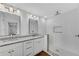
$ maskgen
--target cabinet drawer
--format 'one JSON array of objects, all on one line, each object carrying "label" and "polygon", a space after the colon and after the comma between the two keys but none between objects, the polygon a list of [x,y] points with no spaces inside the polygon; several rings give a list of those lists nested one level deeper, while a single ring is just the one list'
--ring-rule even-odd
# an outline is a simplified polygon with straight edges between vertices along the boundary
[{"label": "cabinet drawer", "polygon": [[33,52],[30,52],[25,55],[27,56],[33,56]]},{"label": "cabinet drawer", "polygon": [[24,56],[29,56],[33,55],[33,40],[28,41],[24,42]]},{"label": "cabinet drawer", "polygon": [[33,44],[24,44],[24,48],[28,48],[26,49],[33,47]]},{"label": "cabinet drawer", "polygon": [[33,52],[33,46],[28,47],[26,48],[25,46],[24,51],[24,55],[27,56],[25,55],[30,55],[31,54],[32,56]]},{"label": "cabinet drawer", "polygon": [[24,48],[28,49],[32,47],[33,47],[33,41],[31,40],[32,41],[28,41],[24,42]]},{"label": "cabinet drawer", "polygon": [[23,42],[26,44],[30,44],[33,43],[33,40],[31,40]]},{"label": "cabinet drawer", "polygon": [[33,44],[33,41],[31,40],[29,41],[25,41],[24,44],[26,45]]},{"label": "cabinet drawer", "polygon": [[24,56],[28,56],[29,54],[29,56],[33,55],[33,49],[28,49],[30,50],[26,50],[24,53]]},{"label": "cabinet drawer", "polygon": [[7,56],[7,55],[16,56],[22,56],[22,48],[23,44],[22,43],[19,43],[15,44],[9,45],[1,47],[0,48],[0,55]]}]

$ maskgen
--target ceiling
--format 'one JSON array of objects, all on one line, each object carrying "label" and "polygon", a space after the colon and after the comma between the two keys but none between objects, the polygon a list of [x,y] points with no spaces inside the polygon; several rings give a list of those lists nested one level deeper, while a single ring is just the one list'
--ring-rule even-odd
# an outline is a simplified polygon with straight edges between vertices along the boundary
[{"label": "ceiling", "polygon": [[78,7],[79,4],[77,3],[10,3],[10,5],[12,5],[16,7],[24,10],[36,15],[43,16],[50,16],[55,14],[57,8],[58,9],[62,10],[63,13],[71,10],[77,7]]}]

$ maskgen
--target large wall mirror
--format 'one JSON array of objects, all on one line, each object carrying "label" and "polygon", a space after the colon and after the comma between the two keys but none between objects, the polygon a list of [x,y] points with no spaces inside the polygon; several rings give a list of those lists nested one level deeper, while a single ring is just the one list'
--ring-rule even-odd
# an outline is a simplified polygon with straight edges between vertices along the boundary
[{"label": "large wall mirror", "polygon": [[8,22],[8,34],[11,35],[16,35],[17,33],[17,28],[18,24],[17,26],[18,23],[14,23]]},{"label": "large wall mirror", "polygon": [[21,34],[21,23],[20,16],[14,15],[15,14],[10,14],[6,12],[0,12],[0,36],[5,36],[16,35]]},{"label": "large wall mirror", "polygon": [[29,34],[34,34],[32,35],[38,34],[38,20],[35,20],[30,18],[29,21]]}]

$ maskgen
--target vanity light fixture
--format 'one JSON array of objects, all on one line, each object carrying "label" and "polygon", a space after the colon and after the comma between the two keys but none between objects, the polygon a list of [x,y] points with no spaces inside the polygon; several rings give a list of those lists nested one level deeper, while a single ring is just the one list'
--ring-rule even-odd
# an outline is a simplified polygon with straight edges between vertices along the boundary
[{"label": "vanity light fixture", "polygon": [[35,18],[34,19],[34,20],[38,20],[40,18],[37,17]]},{"label": "vanity light fixture", "polygon": [[28,18],[32,18],[32,15],[28,14]]},{"label": "vanity light fixture", "polygon": [[18,10],[14,10],[18,12],[15,13],[20,14],[20,10],[16,9]]},{"label": "vanity light fixture", "polygon": [[34,16],[34,20],[39,20],[39,17],[38,16]]},{"label": "vanity light fixture", "polygon": [[30,15],[31,17],[33,16],[31,15]]},{"label": "vanity light fixture", "polygon": [[17,13],[21,12],[19,11],[21,10],[17,10]]},{"label": "vanity light fixture", "polygon": [[20,15],[20,9],[17,8],[6,3],[0,3],[0,7],[1,9],[0,10],[11,13],[12,14]]},{"label": "vanity light fixture", "polygon": [[0,3],[0,8],[4,8],[5,7],[1,4]]},{"label": "vanity light fixture", "polygon": [[[5,11],[5,6],[0,3],[0,9],[1,11]],[[8,9],[7,8],[7,10],[8,10]]]},{"label": "vanity light fixture", "polygon": [[39,19],[39,17],[36,18]]},{"label": "vanity light fixture", "polygon": [[33,20],[38,20],[39,18],[40,17],[30,14],[32,15],[28,15],[28,19],[29,18]]},{"label": "vanity light fixture", "polygon": [[32,15],[28,16],[32,18],[34,16]]},{"label": "vanity light fixture", "polygon": [[62,12],[62,10],[58,10],[57,8],[55,15],[56,16],[61,14]]},{"label": "vanity light fixture", "polygon": [[29,18],[34,19],[34,17],[32,16]]}]

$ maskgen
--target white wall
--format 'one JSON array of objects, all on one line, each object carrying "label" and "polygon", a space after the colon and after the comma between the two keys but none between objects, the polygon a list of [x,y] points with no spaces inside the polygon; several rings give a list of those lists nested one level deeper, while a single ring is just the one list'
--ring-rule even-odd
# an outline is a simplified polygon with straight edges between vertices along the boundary
[{"label": "white wall", "polygon": [[[21,12],[21,17],[22,15],[21,20],[21,34],[24,35],[28,35],[29,33],[29,26],[28,28],[29,24],[28,13],[22,10],[20,10]],[[46,24],[45,26],[46,23],[42,21],[44,19],[40,17],[38,21],[38,33],[42,35],[46,33]]]},{"label": "white wall", "polygon": [[[29,18],[28,17],[31,14],[23,10],[21,8],[19,14],[21,16],[21,35],[29,35],[29,27],[28,26],[29,26]],[[40,17],[38,21],[38,32],[39,34],[45,34],[45,22],[42,21],[43,18]],[[2,31],[0,32],[0,36],[5,34],[5,33],[2,33],[5,32],[3,31],[3,32]],[[0,28],[0,30],[4,30],[4,27]],[[0,22],[0,25],[4,23]],[[7,28],[5,28],[8,31],[8,29]],[[2,21],[1,19],[0,21]],[[8,32],[6,34],[7,34]],[[10,18],[10,17],[9,18]],[[15,17],[14,17],[15,18]],[[8,18],[7,18],[8,19]],[[11,20],[12,21],[12,20]],[[14,20],[13,20],[14,21]],[[5,22],[6,23],[6,22]],[[6,26],[7,27],[7,26]]]},{"label": "white wall", "polygon": [[38,30],[39,34],[43,35],[46,34],[46,20],[44,18],[40,18],[38,21]]},{"label": "white wall", "polygon": [[[75,53],[79,54],[78,51],[79,53],[79,46],[78,48],[79,42],[79,38],[78,38],[74,36],[79,34],[79,9],[77,8],[75,9],[74,9],[68,12],[64,13],[61,14],[61,15],[50,18],[47,22],[47,31],[50,35],[50,50],[52,50],[56,48],[63,48],[63,49],[71,51]],[[53,26],[56,25],[63,26],[63,30],[61,31],[64,33],[60,34],[53,33]]]},{"label": "white wall", "polygon": [[24,12],[26,11],[20,10],[21,12],[21,34],[24,35],[28,35],[28,13]]}]

